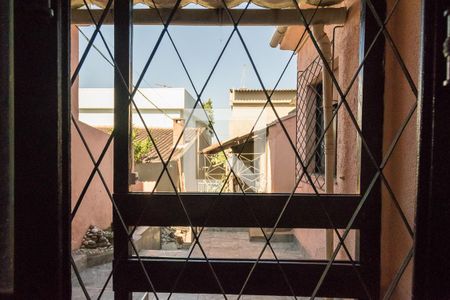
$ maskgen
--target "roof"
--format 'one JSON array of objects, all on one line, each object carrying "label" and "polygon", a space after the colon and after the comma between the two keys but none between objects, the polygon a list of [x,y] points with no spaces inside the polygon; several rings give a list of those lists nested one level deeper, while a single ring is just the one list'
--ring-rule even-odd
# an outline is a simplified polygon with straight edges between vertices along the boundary
[{"label": "roof", "polygon": [[[211,145],[201,150],[201,153],[206,154],[215,154],[222,151],[239,145],[246,142],[248,140],[252,140],[258,137],[263,133],[267,132],[268,128],[273,126],[279,124],[279,120],[278,119],[268,124],[265,128],[260,129],[244,135],[233,137],[229,139],[222,142],[221,144],[217,143]],[[296,117],[296,110],[294,109],[287,115],[281,118],[282,122],[291,118]]]},{"label": "roof", "polygon": [[[236,91],[239,92],[252,92],[250,93],[257,92],[261,92],[265,91],[263,89],[259,89],[243,88],[237,88],[235,89],[230,89],[230,92]],[[296,89],[276,89],[275,92],[296,92]],[[274,90],[272,89],[266,89],[267,92],[271,92]]]},{"label": "roof", "polygon": [[[280,119],[282,122],[291,118],[296,117],[296,109],[291,110],[286,116],[281,117]],[[279,120],[277,119],[272,122],[268,124],[267,123],[267,128],[268,128],[277,124],[279,124]]]},{"label": "roof", "polygon": [[258,137],[266,131],[266,128],[263,128],[244,135],[234,137],[224,141],[220,143],[216,143],[209,146],[201,150],[201,153],[206,154],[215,154],[227,149],[237,146],[246,142],[249,140],[253,140]]},{"label": "roof", "polygon": [[[173,128],[149,128],[150,134],[151,134],[164,161],[167,161],[172,151],[174,145],[173,140]],[[187,150],[192,146],[197,138],[197,134],[199,135],[204,132],[205,128],[186,128],[184,135],[184,143],[180,142],[177,146],[177,148],[171,158],[171,160],[176,160],[182,157]],[[150,152],[143,159],[143,163],[148,163],[161,162],[155,147],[151,147]],[[136,140],[140,141],[149,137],[145,128],[136,128]],[[98,129],[108,134],[111,134],[113,128],[107,127],[98,127]]]},{"label": "roof", "polygon": [[[231,105],[237,105],[248,104],[252,105],[257,104],[261,104],[267,102],[267,97],[263,89],[249,89],[241,88],[239,89],[230,89],[230,97]],[[294,106],[296,102],[297,90],[295,89],[278,89],[274,91],[272,90],[266,90],[269,94],[272,94],[271,99],[272,103],[276,105],[279,104],[290,105]]]},{"label": "roof", "polygon": [[[172,151],[174,146],[173,137],[173,128],[149,128],[150,133],[164,161],[167,161]],[[176,160],[182,157],[187,150],[192,146],[197,138],[197,135],[202,133],[206,128],[186,128],[184,135],[184,143],[179,143],[170,160]],[[146,163],[160,162],[160,158],[157,152],[155,147],[151,147],[150,152],[143,158],[143,162]],[[148,138],[148,135],[146,130],[142,128],[137,129],[137,133],[136,140],[142,140]]]}]

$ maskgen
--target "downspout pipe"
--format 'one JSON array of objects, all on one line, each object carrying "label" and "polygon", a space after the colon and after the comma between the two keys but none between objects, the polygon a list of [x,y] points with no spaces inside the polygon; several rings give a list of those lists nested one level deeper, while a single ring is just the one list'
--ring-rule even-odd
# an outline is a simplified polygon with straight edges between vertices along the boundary
[{"label": "downspout pipe", "polygon": [[[344,11],[329,13],[320,9],[314,14],[314,18],[310,20],[310,26],[315,26],[315,24],[332,25],[339,25],[344,23],[347,15],[347,10]],[[277,48],[279,44],[280,46],[287,32],[289,26],[277,26],[269,44],[273,48]],[[306,3],[310,5],[325,7],[331,6],[339,4],[343,2],[343,0],[301,0],[300,2]],[[296,25],[303,25],[304,27],[304,22],[300,22]],[[290,49],[296,51],[299,49]]]},{"label": "downspout pipe", "polygon": [[[322,88],[323,90],[322,95],[324,126],[325,127],[331,122],[333,111],[333,87],[332,76],[325,67],[325,63],[331,66],[332,58],[332,45],[330,40],[324,30],[324,25],[314,25],[312,28],[313,35],[317,42],[325,60],[322,62],[324,67],[322,69]],[[335,156],[335,144],[333,128],[331,125],[324,135],[324,145],[325,167],[325,193],[330,194],[334,193],[334,178]],[[334,250],[333,241],[333,230],[329,229],[326,232],[326,247],[327,257],[330,258]]]},{"label": "downspout pipe", "polygon": [[270,43],[270,45],[272,48],[276,48],[280,44],[283,39],[288,27],[286,26],[280,26],[276,27],[275,31],[272,36]]}]

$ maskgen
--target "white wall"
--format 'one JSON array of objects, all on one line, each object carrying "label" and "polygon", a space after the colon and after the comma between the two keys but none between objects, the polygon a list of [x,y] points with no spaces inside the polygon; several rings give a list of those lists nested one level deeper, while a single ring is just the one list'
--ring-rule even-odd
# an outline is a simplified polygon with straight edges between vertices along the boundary
[{"label": "white wall", "polygon": [[[180,118],[183,114],[183,110],[176,110],[166,111],[167,115],[162,114],[159,110],[142,110],[141,113],[146,125],[149,127],[166,128],[171,128],[173,123],[172,118]],[[114,117],[113,110],[111,110],[100,112],[91,110],[81,109],[79,115],[79,120],[94,127],[113,127]],[[138,114],[134,112],[132,116],[132,121],[133,127],[143,128],[143,124]]]},{"label": "white wall", "polygon": [[197,181],[197,151],[196,147],[197,143],[196,140],[189,150],[183,155],[182,162],[182,168],[185,192],[195,192],[198,190]]},{"label": "white wall", "polygon": [[[134,102],[139,109],[145,122],[148,127],[156,127],[169,128],[173,127],[172,118],[188,118],[196,100],[183,88],[143,88],[134,97]],[[79,120],[92,126],[97,127],[112,127],[114,120],[114,88],[81,88],[79,91]],[[137,113],[133,113],[132,122],[135,127],[143,127],[143,123]],[[189,124],[195,124],[195,120],[207,120],[201,110],[194,113],[193,123]]]},{"label": "white wall", "polygon": [[[193,103],[193,99],[184,88],[142,88],[138,90],[149,99],[157,106],[164,109],[175,108],[185,108],[187,104]],[[114,88],[79,88],[79,108],[114,108]],[[146,100],[144,96],[137,92],[134,97],[134,101],[139,108],[155,108],[150,102]]]}]

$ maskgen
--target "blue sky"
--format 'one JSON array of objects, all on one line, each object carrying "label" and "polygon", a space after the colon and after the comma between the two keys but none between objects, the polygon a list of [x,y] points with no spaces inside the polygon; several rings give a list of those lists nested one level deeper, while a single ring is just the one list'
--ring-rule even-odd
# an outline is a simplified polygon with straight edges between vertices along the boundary
[{"label": "blue sky", "polygon": [[[210,27],[170,26],[169,31],[199,92],[207,77],[232,31],[232,27]],[[249,59],[237,34],[235,33],[209,83],[202,97],[202,102],[211,98],[217,111],[229,108],[229,89],[242,87],[251,88],[261,88]],[[240,27],[240,31],[252,56],[266,88],[273,88],[287,62],[292,52],[270,48],[269,43],[275,27]],[[144,78],[141,87],[184,87],[196,98],[193,90],[178,58],[169,38],[165,36]],[[80,73],[80,87],[113,87],[113,69],[93,48]],[[138,78],[152,50],[163,26],[134,26],[133,69],[134,82]],[[296,57],[293,58],[278,88],[296,88]],[[113,49],[113,26],[104,26],[102,31],[112,51]],[[80,28],[89,37],[93,34],[94,26]],[[94,44],[108,56],[99,36]],[[80,57],[87,44],[80,34]],[[227,136],[226,125],[222,125],[218,130],[223,138]]]}]

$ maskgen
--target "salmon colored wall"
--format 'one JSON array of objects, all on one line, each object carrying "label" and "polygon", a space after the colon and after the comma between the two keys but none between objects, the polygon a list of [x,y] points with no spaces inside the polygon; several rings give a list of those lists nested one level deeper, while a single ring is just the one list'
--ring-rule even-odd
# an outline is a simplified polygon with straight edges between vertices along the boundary
[{"label": "salmon colored wall", "polygon": [[[291,193],[295,184],[295,154],[279,122],[278,122],[268,128],[268,141],[270,149],[270,162],[271,166],[270,170],[271,184],[271,192],[276,193]],[[283,124],[288,132],[291,139],[295,144],[296,125],[295,122],[295,115],[293,117],[283,118]]]},{"label": "salmon colored wall", "polygon": [[[294,188],[296,180],[295,175],[295,166],[296,158],[291,146],[279,122],[268,127],[268,138],[270,158],[271,193],[291,193]],[[325,238],[325,231],[318,229],[294,229],[293,231],[307,257],[311,259],[326,259]],[[296,116],[288,118],[283,118],[283,123],[287,130],[291,139],[295,144],[296,126]]]},{"label": "salmon colored wall", "polygon": [[[335,193],[352,194],[359,193],[358,181],[359,173],[358,145],[358,135],[346,109],[343,106],[338,113],[337,165],[337,172],[335,189]],[[360,17],[360,0],[345,1],[349,9],[348,17],[345,24],[345,28],[337,29],[336,33],[335,52],[335,56],[338,64],[337,79],[344,92],[350,87],[351,81],[357,70],[359,63],[359,37],[360,33],[359,29]],[[358,117],[358,80],[356,80],[349,91],[346,99],[354,115]],[[334,100],[341,100],[338,93],[334,91]]]},{"label": "salmon colored wall", "polygon": [[[409,222],[413,224],[416,196],[416,163],[417,155],[416,116],[414,115],[384,171],[403,210]],[[383,146],[385,154],[402,122],[416,100],[391,49],[386,43],[384,111]],[[382,225],[381,248],[381,292],[384,293],[412,244],[411,240],[399,216],[385,187],[382,187]],[[413,1],[400,1],[397,8],[388,25],[392,37],[396,44],[416,85],[418,81],[420,30],[420,0]],[[339,114],[339,126],[337,172],[337,181],[335,187],[335,193],[353,193],[358,192],[358,182],[359,168],[357,146],[358,138],[353,126],[344,109]],[[350,9],[348,18],[344,29],[338,29],[336,40],[336,55],[338,62],[338,69],[335,73],[342,88],[346,88],[358,65],[359,57],[359,17],[360,9],[359,0],[345,2]],[[296,235],[313,256],[322,253],[324,242],[323,234],[309,230],[296,230]],[[410,263],[394,294],[394,299],[411,299],[412,269]],[[309,40],[300,51],[298,58],[298,70],[303,70],[318,54]],[[356,85],[350,92],[347,99],[356,117],[358,104]],[[311,188],[304,183],[297,192],[311,192]],[[394,5],[395,0],[388,0],[388,13]],[[330,28],[326,30],[331,37]]]},{"label": "salmon colored wall", "polygon": [[[112,205],[98,174],[92,181],[76,216],[72,222],[72,249],[78,249],[83,236],[90,225],[96,225],[103,229],[107,228],[111,225],[112,217]],[[93,165],[88,155],[74,126],[72,126],[71,134],[72,134],[71,156],[72,180],[72,210],[75,205],[82,190],[91,172]],[[98,158],[109,136],[105,133],[81,122],[77,122],[95,158]],[[108,186],[112,193],[113,173],[113,159],[112,150],[113,144],[111,144],[109,150],[106,154],[100,166],[100,169]]]},{"label": "salmon colored wall", "polygon": [[[359,57],[359,37],[360,7],[359,0],[350,0],[345,2],[348,8],[348,16],[345,24],[345,28],[340,28],[336,29],[335,40],[335,69],[334,73],[341,89],[345,92],[350,85],[351,80],[358,67]],[[342,106],[337,116],[338,120],[338,127],[337,151],[338,155],[337,160],[337,173],[335,191],[337,193],[351,194],[358,193],[358,163],[358,148],[353,146],[358,144],[358,135],[344,106]],[[304,70],[319,55],[311,40],[308,40],[299,52],[297,61],[298,71]],[[352,86],[346,98],[354,115],[357,116],[358,101],[357,80]],[[309,184],[301,183],[298,192],[313,192]],[[329,25],[324,28],[331,40],[333,36],[333,25]],[[333,98],[339,102],[340,98],[335,88]]]},{"label": "salmon colored wall", "polygon": [[[413,225],[415,210],[416,194],[417,126],[415,114],[399,142],[384,172],[411,226]],[[410,88],[390,47],[386,44],[386,64],[384,108],[384,141],[383,148],[385,153],[410,109],[416,100]],[[386,289],[400,266],[402,261],[412,245],[412,241],[400,219],[387,190],[383,187],[382,192],[382,242],[381,247],[382,277],[381,281],[383,293]],[[388,25],[388,29],[416,85],[418,84],[419,72],[420,20],[421,0],[400,1],[397,8]],[[395,292],[393,299],[411,299],[412,275],[412,263],[410,263]],[[390,11],[395,1],[388,0],[388,11]]]},{"label": "salmon colored wall", "polygon": [[[75,70],[78,64],[79,58],[79,34],[78,30],[75,26],[71,26],[71,41],[70,39],[71,45],[71,69],[72,75]],[[79,76],[71,87],[71,111],[74,117],[78,120],[79,114],[78,104],[79,86]]]},{"label": "salmon colored wall", "polygon": [[[96,225],[104,229],[111,225],[112,217],[112,206],[107,194],[98,175],[93,179],[75,218],[72,222],[72,250],[79,248],[83,237],[90,224]],[[93,168],[93,164],[86,151],[80,137],[72,123],[71,128],[71,201],[73,209],[84,186]],[[81,122],[77,122],[96,160],[101,152],[109,136],[110,135]],[[112,152],[113,144],[111,144],[104,158],[100,168],[107,184],[112,192],[113,173],[113,159]],[[75,27],[71,27],[71,68],[73,73],[77,65],[79,59],[78,52],[78,33]],[[78,78],[72,87],[71,96],[72,115],[78,120],[78,90],[79,86]]]},{"label": "salmon colored wall", "polygon": [[[345,92],[350,87],[351,81],[358,67],[359,59],[359,40],[360,4],[359,0],[350,0],[345,2],[348,8],[348,16],[345,24],[345,28],[340,28],[336,29],[335,40],[335,64],[334,73],[341,89]],[[359,168],[358,153],[358,135],[346,109],[342,105],[337,116],[338,120],[337,159],[337,173],[335,187],[334,186],[335,193],[354,194],[359,192],[358,185]],[[321,259],[325,259],[325,230],[297,229],[294,231],[297,238],[308,254],[310,258]],[[319,55],[311,40],[308,40],[299,52],[297,63],[298,71],[303,70]],[[354,115],[358,116],[358,97],[357,84],[357,80],[351,87],[346,99]],[[355,254],[355,232],[352,231],[345,242],[351,254]],[[314,193],[309,183],[301,182],[296,192],[303,193]],[[324,28],[331,40],[332,39],[334,26],[331,25]],[[348,259],[342,250],[338,255],[338,259]],[[341,100],[335,88],[333,100]],[[339,241],[335,236],[335,246]]]}]

